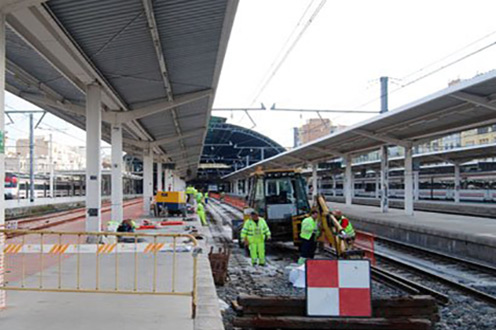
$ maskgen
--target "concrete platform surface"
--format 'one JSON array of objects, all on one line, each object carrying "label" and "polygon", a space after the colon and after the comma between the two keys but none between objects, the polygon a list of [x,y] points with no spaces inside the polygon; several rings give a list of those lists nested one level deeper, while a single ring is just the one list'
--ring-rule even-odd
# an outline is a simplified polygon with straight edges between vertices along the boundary
[{"label": "concrete platform surface", "polygon": [[390,208],[388,213],[382,213],[379,208],[372,206],[355,205],[349,206],[339,203],[329,203],[330,207],[339,209],[352,220],[355,227],[383,236],[411,243],[464,257],[472,258],[490,263],[496,263],[496,219],[439,213],[416,211],[414,216],[406,216],[403,210]]},{"label": "concrete platform surface", "polygon": [[[452,201],[430,200],[420,200],[418,201],[414,201],[414,209],[420,211],[459,214],[472,216],[492,218],[496,218],[496,203],[467,202],[455,203]],[[353,197],[353,204],[357,205],[380,206],[380,199],[365,197]],[[404,207],[404,203],[402,199],[397,199],[389,198],[389,207],[403,209]],[[344,196],[339,196],[335,197],[331,196],[326,196],[326,200],[330,202],[344,203],[345,201]]]},{"label": "concrete platform surface", "polygon": [[[223,329],[221,316],[216,293],[206,252],[199,255],[198,264],[198,306],[196,319],[191,318],[191,296],[167,296],[93,293],[62,293],[7,291],[7,308],[0,312],[0,329],[31,330],[43,329],[58,330],[85,330],[90,329],[121,330],[191,329]],[[175,292],[186,292],[192,290],[192,258],[189,252],[177,252],[176,260]],[[169,292],[172,288],[172,253],[158,253],[157,264],[157,290]],[[138,290],[151,291],[153,286],[154,260],[152,253],[138,255]],[[134,283],[134,253],[120,253],[119,258],[119,274],[118,278],[119,288],[133,291]],[[115,254],[101,255],[99,266],[100,273],[99,288],[105,290],[113,290],[115,286]],[[94,289],[96,284],[96,263],[94,254],[81,255],[81,287],[85,289]],[[62,258],[62,288],[75,288],[76,282],[77,257]],[[56,288],[58,281],[58,264],[52,265],[43,271],[44,286]],[[26,278],[26,287],[37,287],[40,277],[38,272]],[[171,226],[159,231],[172,233],[187,232],[188,228],[181,226]],[[185,225],[200,228],[198,218]]]}]

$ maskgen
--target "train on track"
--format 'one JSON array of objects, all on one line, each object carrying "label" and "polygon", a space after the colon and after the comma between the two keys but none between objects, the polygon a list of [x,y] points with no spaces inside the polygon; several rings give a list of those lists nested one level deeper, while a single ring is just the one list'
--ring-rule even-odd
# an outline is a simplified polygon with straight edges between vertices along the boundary
[{"label": "train on track", "polygon": [[[26,199],[29,195],[30,183],[29,176],[16,174],[11,172],[6,172],[4,184],[4,195],[5,199]],[[84,182],[73,180],[73,178],[69,176],[58,176],[54,183],[54,197],[60,197],[75,196],[84,194]],[[48,177],[36,176],[34,182],[34,193],[35,198],[50,197],[50,183]]]},{"label": "train on track", "polygon": [[[473,202],[489,202],[496,203],[496,172],[485,172],[462,173],[462,177],[460,191],[460,199],[464,201]],[[420,173],[419,178],[419,187],[418,191],[419,199],[426,200],[436,200],[443,201],[454,200],[454,183],[453,174],[424,174]],[[380,197],[380,190],[376,194],[377,180],[373,175],[368,175],[354,178],[354,196],[359,197],[363,197],[376,198]],[[343,196],[343,177],[337,177],[334,185],[332,177],[324,176],[319,181],[319,193],[329,196]],[[402,176],[397,176],[391,175],[389,178],[389,197],[401,199],[404,198],[404,181]]]}]

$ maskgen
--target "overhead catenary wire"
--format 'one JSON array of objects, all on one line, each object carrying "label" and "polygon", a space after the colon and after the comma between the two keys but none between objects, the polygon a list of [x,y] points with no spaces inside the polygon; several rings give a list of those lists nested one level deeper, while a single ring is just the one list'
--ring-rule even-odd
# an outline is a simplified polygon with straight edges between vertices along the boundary
[{"label": "overhead catenary wire", "polygon": [[[320,12],[323,7],[326,4],[327,0],[321,0],[320,2],[313,12],[310,17],[303,26],[301,30],[297,35],[295,39],[291,42],[288,48],[284,53],[276,65],[272,66],[273,68],[261,86],[255,94],[250,106],[257,102],[258,99],[265,89],[282,66],[295,47],[301,39],[304,34]],[[302,16],[306,15],[308,8],[307,8]]]},{"label": "overhead catenary wire", "polygon": [[[303,21],[309,10],[315,1],[316,0],[311,0],[306,7],[304,11],[300,17],[297,23],[287,38],[267,70],[260,81],[256,89],[257,92],[262,86],[263,86],[264,82],[270,74],[272,70],[277,64],[280,57],[295,34]],[[253,104],[257,101],[253,99],[252,104]]]},{"label": "overhead catenary wire", "polygon": [[402,77],[401,80],[405,80],[415,75],[424,71],[428,68],[433,66],[444,61],[457,54],[486,39],[496,34],[496,30],[490,33],[485,35],[482,37],[477,39],[445,56],[426,65],[421,68],[410,73]]},{"label": "overhead catenary wire", "polygon": [[[406,83],[395,89],[391,90],[388,94],[390,95],[399,91],[418,82],[435,74],[449,67],[469,58],[490,48],[496,45],[496,40],[490,43],[469,53],[435,69],[424,74]],[[382,97],[378,96],[366,102],[355,107],[359,109],[360,108],[368,105],[380,99]]]}]

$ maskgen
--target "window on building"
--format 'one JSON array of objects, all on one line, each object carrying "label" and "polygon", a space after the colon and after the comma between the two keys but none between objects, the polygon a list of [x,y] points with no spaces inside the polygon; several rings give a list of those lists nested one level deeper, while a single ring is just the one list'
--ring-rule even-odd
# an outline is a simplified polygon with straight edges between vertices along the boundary
[{"label": "window on building", "polygon": [[489,132],[489,127],[482,127],[477,129],[477,134],[485,134]]}]

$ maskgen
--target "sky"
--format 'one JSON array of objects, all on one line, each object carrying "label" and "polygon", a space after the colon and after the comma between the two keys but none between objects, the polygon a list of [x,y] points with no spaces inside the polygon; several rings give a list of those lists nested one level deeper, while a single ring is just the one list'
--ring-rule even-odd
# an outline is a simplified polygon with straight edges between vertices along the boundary
[{"label": "sky", "polygon": [[[252,106],[252,101],[261,80],[310,3],[310,14],[321,1],[285,0],[241,0],[238,9],[219,85],[214,108],[259,106],[260,101],[269,107],[274,103],[280,108],[367,110],[376,111],[380,109],[379,95],[380,91],[379,76],[391,76],[390,92],[411,81],[496,41],[496,22],[493,17],[496,7],[496,1],[424,0],[409,1],[369,0],[326,1],[324,6],[300,39],[265,90]],[[496,45],[389,95],[390,110],[447,87],[449,81],[456,79],[466,79],[496,68]],[[317,117],[315,113],[262,112],[252,111],[251,115],[256,123],[254,129],[267,135],[286,147],[291,147],[293,142],[292,127],[301,126],[308,119]],[[340,125],[350,125],[374,116],[370,114],[322,114]],[[215,112],[213,114],[227,116],[230,122],[250,128],[254,124],[241,112]],[[430,67],[426,66],[468,45],[470,46]],[[421,72],[408,76],[423,68]]]},{"label": "sky", "polygon": [[[240,0],[213,108],[235,108],[258,107],[261,101],[269,108],[274,102],[280,108],[329,109],[378,111],[380,107],[379,94],[379,76],[390,76],[390,110],[447,87],[448,82],[455,79],[465,79],[496,69],[496,45],[488,46],[496,42],[496,22],[493,17],[496,10],[496,1],[492,0],[419,0],[413,1],[371,0],[324,1],[317,0]],[[229,122],[261,132],[286,147],[293,145],[293,127],[300,126],[308,119],[317,117],[316,113],[300,113],[257,111],[249,112],[255,122],[255,126],[243,112],[220,112],[214,111],[214,115],[226,116]],[[84,145],[85,132],[51,115],[47,115],[40,126],[47,129],[36,131],[36,135],[46,135],[51,132],[56,140],[70,145]],[[308,26],[273,78],[258,98],[254,98],[271,66],[280,52],[284,54],[321,3],[322,8]],[[28,136],[29,121],[26,115],[13,115],[14,124],[7,124],[7,147],[11,146],[14,139]],[[375,114],[323,114],[323,117],[331,119],[335,124],[350,125],[369,118]],[[38,108],[8,93],[6,100],[7,110]],[[488,48],[473,55],[469,55],[486,46]]]}]

